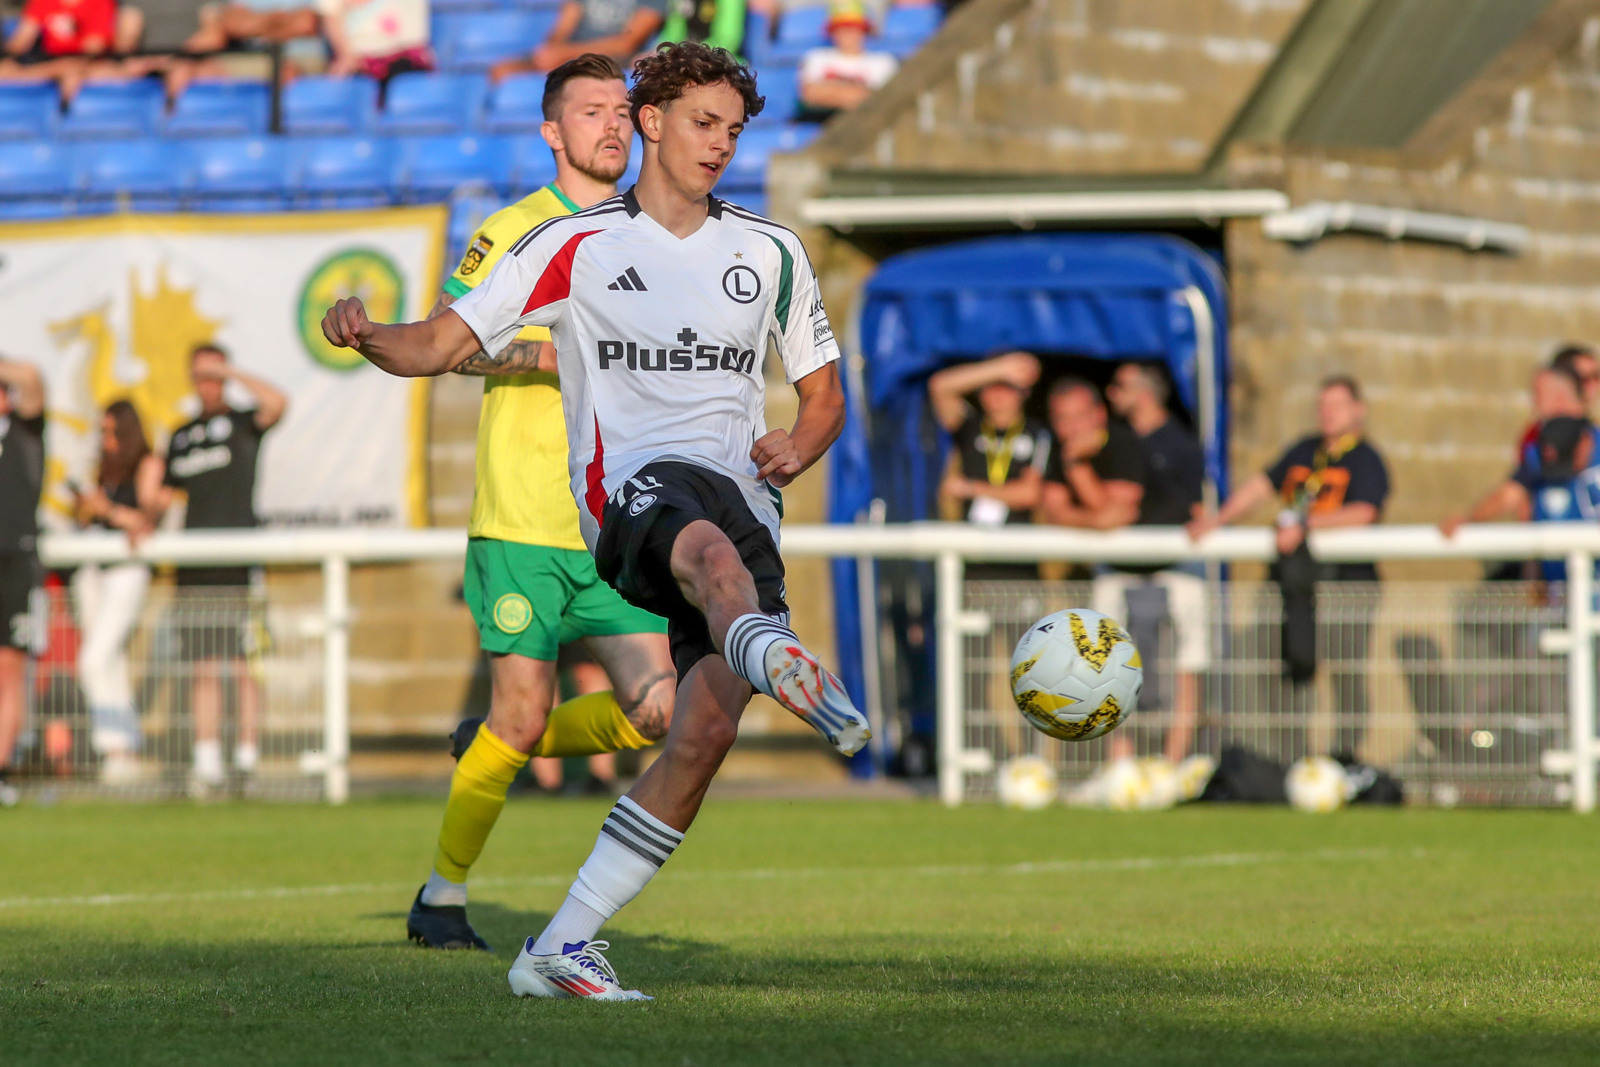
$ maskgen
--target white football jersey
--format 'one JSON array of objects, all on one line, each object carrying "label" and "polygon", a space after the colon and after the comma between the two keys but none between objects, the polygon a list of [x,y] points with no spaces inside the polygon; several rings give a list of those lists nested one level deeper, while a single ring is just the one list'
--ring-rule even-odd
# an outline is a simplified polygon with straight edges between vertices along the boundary
[{"label": "white football jersey", "polygon": [[557,351],[572,486],[585,542],[594,550],[605,500],[647,462],[682,459],[731,477],[757,515],[778,538],[777,492],[757,479],[750,446],[765,433],[763,357],[772,338],[791,384],[840,357],[820,299],[816,276],[796,234],[743,209],[711,197],[709,215],[699,231],[680,240],[642,211],[631,190],[587,210],[546,222],[516,242],[484,281],[451,305],[495,358],[525,325],[550,327]]}]

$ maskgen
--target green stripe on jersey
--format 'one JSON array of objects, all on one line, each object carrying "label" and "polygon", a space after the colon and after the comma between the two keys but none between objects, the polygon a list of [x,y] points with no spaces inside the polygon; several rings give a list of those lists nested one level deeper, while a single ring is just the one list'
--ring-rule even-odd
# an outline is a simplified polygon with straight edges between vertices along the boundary
[{"label": "green stripe on jersey", "polygon": [[762,231],[757,231],[768,237],[780,251],[781,265],[778,298],[774,314],[780,325],[780,329],[787,333],[793,286],[793,257],[781,240],[775,235]]},{"label": "green stripe on jersey", "polygon": [[471,286],[461,279],[452,276],[446,280],[443,286],[444,291],[454,299],[458,299],[471,291]]},{"label": "green stripe on jersey", "polygon": [[576,214],[583,209],[581,208],[565,195],[561,189],[553,182],[543,187],[554,196],[567,208],[569,212]]}]

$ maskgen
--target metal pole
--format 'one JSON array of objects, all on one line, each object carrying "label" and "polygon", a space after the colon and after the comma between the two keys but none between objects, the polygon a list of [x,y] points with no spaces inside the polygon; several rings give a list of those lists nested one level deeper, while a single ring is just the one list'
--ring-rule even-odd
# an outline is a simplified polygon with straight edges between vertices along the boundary
[{"label": "metal pole", "polygon": [[349,705],[349,561],[345,556],[329,555],[322,562],[324,615],[324,707],[325,799],[331,804],[344,804],[348,799]]},{"label": "metal pole", "polygon": [[[862,674],[867,716],[874,735],[872,770],[873,776],[882,775],[894,751],[884,706],[882,686],[877,558],[869,553],[856,556],[856,577],[859,625],[861,629]],[[868,524],[883,526],[885,509],[882,499],[874,499],[867,515]]]},{"label": "metal pole", "polygon": [[958,552],[948,551],[939,554],[936,561],[937,689],[937,756],[940,800],[947,806],[958,806],[963,801],[965,772],[962,761],[965,746],[962,657],[964,636],[961,625],[964,560]]},{"label": "metal pole", "polygon": [[1592,813],[1596,803],[1596,757],[1594,704],[1595,696],[1594,591],[1594,556],[1582,550],[1570,553],[1567,560],[1567,623],[1571,644],[1568,654],[1568,689],[1570,746],[1574,756],[1573,777],[1573,810],[1580,813]]}]

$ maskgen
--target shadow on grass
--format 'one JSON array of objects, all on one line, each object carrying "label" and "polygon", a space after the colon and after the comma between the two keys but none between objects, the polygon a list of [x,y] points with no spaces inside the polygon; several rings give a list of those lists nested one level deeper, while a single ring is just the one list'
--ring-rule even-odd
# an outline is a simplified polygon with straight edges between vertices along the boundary
[{"label": "shadow on grass", "polygon": [[[0,1002],[6,1063],[380,1063],[497,1062],[581,1050],[578,1061],[607,1064],[856,1064],[1055,1063],[1138,1064],[1594,1064],[1600,1025],[1582,1006],[1594,989],[1594,969],[1511,968],[1504,960],[1441,953],[1410,975],[1385,960],[1196,962],[1107,953],[1064,960],[1025,943],[987,944],[948,930],[818,943],[814,954],[734,949],[706,940],[607,933],[622,977],[660,998],[648,1006],[516,1001],[506,993],[503,974],[526,936],[543,928],[549,914],[474,903],[473,922],[495,947],[493,954],[428,951],[404,941],[404,915],[370,912],[364,922],[391,924],[395,937],[351,942],[244,929],[226,936],[162,924],[154,933],[135,921],[114,930],[9,928],[0,955]],[[1462,982],[1500,1004],[1456,1010]]]}]

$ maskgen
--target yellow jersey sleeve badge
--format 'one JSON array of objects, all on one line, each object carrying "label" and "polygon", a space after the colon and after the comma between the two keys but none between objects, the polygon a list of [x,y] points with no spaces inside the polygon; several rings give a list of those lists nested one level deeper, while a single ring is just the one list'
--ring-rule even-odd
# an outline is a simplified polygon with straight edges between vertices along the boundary
[{"label": "yellow jersey sleeve badge", "polygon": [[494,242],[484,234],[480,233],[475,236],[458,269],[459,274],[465,276],[474,273],[482,264],[484,260],[494,246]]}]

